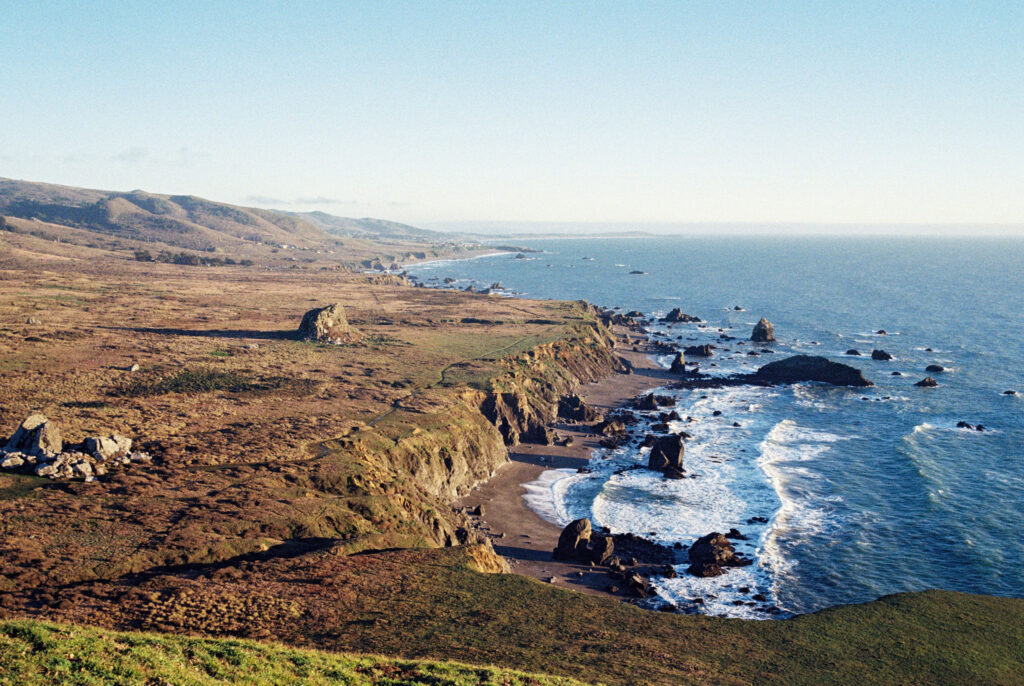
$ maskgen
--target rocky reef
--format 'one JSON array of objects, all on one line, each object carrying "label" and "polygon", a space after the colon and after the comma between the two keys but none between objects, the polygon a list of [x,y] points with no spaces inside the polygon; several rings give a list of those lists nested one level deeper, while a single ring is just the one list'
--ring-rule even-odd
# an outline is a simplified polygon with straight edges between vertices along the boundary
[{"label": "rocky reef", "polygon": [[833,362],[824,357],[804,355],[797,355],[762,366],[752,376],[754,380],[772,383],[786,384],[813,381],[845,386],[864,387],[873,385],[858,369],[844,364]]}]

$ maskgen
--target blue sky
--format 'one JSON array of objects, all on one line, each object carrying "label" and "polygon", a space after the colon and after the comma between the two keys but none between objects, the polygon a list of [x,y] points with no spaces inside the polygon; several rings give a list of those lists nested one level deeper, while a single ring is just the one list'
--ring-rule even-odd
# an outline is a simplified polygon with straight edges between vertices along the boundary
[{"label": "blue sky", "polygon": [[0,176],[100,188],[194,194],[233,203],[430,223],[459,221],[981,223],[1024,223],[1024,3],[973,2],[597,3],[201,2],[0,2]]}]

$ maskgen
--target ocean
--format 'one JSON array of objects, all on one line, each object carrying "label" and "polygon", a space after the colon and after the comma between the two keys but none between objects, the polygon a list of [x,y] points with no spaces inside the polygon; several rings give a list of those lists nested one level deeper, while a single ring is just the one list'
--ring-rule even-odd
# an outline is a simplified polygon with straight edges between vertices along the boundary
[{"label": "ocean", "polygon": [[[528,488],[528,505],[558,526],[583,516],[616,532],[633,532],[666,544],[689,544],[706,533],[738,528],[748,539],[734,544],[757,562],[715,578],[699,579],[686,574],[654,583],[659,597],[686,611],[731,617],[770,618],[764,608],[775,604],[786,616],[900,592],[935,588],[1024,597],[1024,312],[1024,241],[1015,239],[654,237],[515,241],[539,251],[519,260],[512,254],[412,266],[409,271],[432,286],[451,276],[457,288],[501,282],[511,295],[534,298],[578,299],[659,317],[677,306],[706,324],[651,324],[654,337],[678,347],[707,343],[719,346],[700,369],[716,375],[748,370],[795,353],[821,355],[859,368],[876,386],[856,389],[809,384],[769,388],[742,387],[674,391],[682,419],[670,428],[689,432],[683,465],[694,478],[670,481],[648,470],[621,471],[624,466],[646,463],[646,449],[630,446],[595,452],[593,473],[551,470]],[[761,316],[774,323],[776,343],[769,346],[744,342]],[[914,384],[928,375],[938,380],[938,388],[918,388]],[[870,359],[874,348],[892,354],[890,362]],[[925,372],[932,363],[945,367],[944,372]],[[985,430],[956,427],[962,421]],[[657,359],[667,367],[672,356]]]}]

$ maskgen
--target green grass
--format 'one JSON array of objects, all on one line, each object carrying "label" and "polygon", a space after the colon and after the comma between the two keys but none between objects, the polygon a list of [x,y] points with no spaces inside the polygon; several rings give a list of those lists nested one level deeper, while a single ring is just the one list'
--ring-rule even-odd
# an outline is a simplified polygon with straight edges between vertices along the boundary
[{"label": "green grass", "polygon": [[476,684],[511,686],[571,685],[579,682],[561,678],[528,675],[513,671],[447,662],[432,662],[337,654],[234,639],[205,639],[145,633],[121,633],[90,627],[62,625],[24,620],[0,622],[0,684],[22,686],[60,684],[261,684],[425,684],[458,686]]},{"label": "green grass", "polygon": [[187,368],[174,373],[155,377],[135,379],[112,390],[111,395],[118,397],[148,397],[173,393],[194,394],[221,391],[236,393],[265,393],[280,391],[296,394],[307,394],[315,392],[318,385],[314,380],[298,378],[273,377],[256,380],[246,374],[230,370],[223,371],[209,368]]},{"label": "green grass", "polygon": [[123,397],[142,397],[160,395],[171,393],[187,393],[191,394],[215,391],[244,392],[260,388],[249,377],[234,371],[222,371],[204,368],[185,369],[175,373],[153,379],[140,379],[129,382],[116,391],[115,394]]},{"label": "green grass", "polygon": [[[1024,600],[938,591],[902,594],[859,605],[843,606],[789,620],[751,621],[652,612],[606,598],[587,596],[520,576],[478,574],[447,558],[458,553],[436,552],[437,561],[418,568],[417,581],[395,595],[381,597],[373,615],[351,616],[349,625],[338,627],[337,642],[326,641],[330,628],[321,635],[321,645],[348,651],[369,650],[418,658],[465,660],[610,684],[1024,684]],[[400,632],[393,623],[366,621],[378,617],[401,617]]]}]

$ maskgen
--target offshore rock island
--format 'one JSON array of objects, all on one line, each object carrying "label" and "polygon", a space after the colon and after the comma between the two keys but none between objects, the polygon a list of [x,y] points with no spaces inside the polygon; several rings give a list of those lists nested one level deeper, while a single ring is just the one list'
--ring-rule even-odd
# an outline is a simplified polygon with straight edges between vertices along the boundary
[{"label": "offshore rock island", "polygon": [[[685,436],[662,430],[633,436],[640,412],[667,424],[681,417],[656,388],[820,382],[861,387],[871,384],[856,368],[813,356],[789,357],[735,378],[708,377],[691,364],[715,359],[712,345],[668,347],[647,340],[640,312],[625,315],[584,302],[499,298],[500,282],[483,293],[429,288],[401,271],[411,261],[484,255],[497,249],[389,222],[288,214],[232,206],[187,196],[106,192],[0,179],[0,444],[0,660],[23,674],[70,680],[86,668],[63,656],[116,654],[118,644],[166,651],[207,650],[225,681],[246,676],[216,651],[229,643],[239,655],[257,654],[291,678],[299,655],[330,673],[419,684],[442,674],[498,683],[732,683],[851,681],[882,663],[890,683],[1014,682],[1024,611],[1022,600],[938,591],[902,594],[773,622],[720,619],[657,603],[649,580],[675,574],[679,564],[696,576],[726,575],[752,561],[732,548],[742,531],[709,531],[684,549],[595,528],[584,518],[562,529],[541,520],[523,505],[522,486],[550,467],[588,469],[590,450],[634,440],[652,448],[645,468],[670,480],[687,478]],[[767,345],[779,334],[762,318],[750,338]],[[131,668],[140,680],[160,677],[142,657]],[[692,324],[702,319],[674,308],[665,320]],[[658,354],[675,356],[670,368],[651,361]],[[502,245],[500,251],[527,256],[527,249]]]}]

